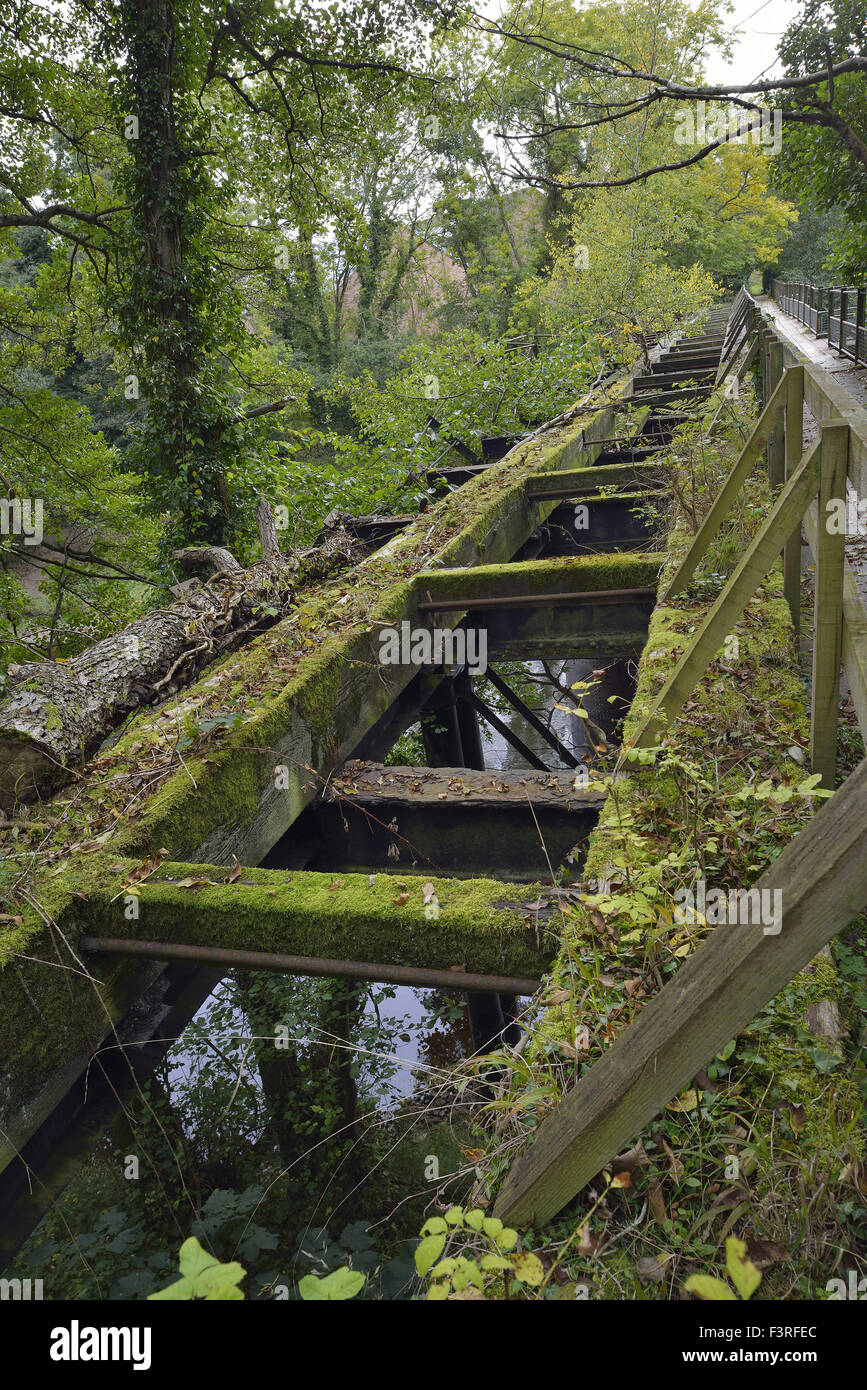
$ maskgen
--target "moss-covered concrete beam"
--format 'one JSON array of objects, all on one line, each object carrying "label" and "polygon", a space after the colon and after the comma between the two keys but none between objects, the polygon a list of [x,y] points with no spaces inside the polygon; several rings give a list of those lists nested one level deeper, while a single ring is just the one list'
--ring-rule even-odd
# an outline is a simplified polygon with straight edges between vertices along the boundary
[{"label": "moss-covered concrete beam", "polygon": [[632,552],[561,557],[501,565],[479,565],[472,568],[425,570],[416,577],[416,586],[420,601],[453,601],[460,598],[486,599],[507,598],[523,595],[580,592],[635,588],[654,588],[665,557],[664,552]]},{"label": "moss-covered concrete beam", "polygon": [[[82,958],[77,946],[82,935],[157,939],[448,969],[463,966],[478,973],[537,978],[553,955],[561,917],[554,900],[537,912],[529,907],[546,894],[540,885],[503,883],[488,879],[410,878],[384,874],[318,874],[243,869],[234,883],[226,884],[226,866],[152,859],[153,872],[144,878],[142,858],[121,858],[107,850],[73,855],[40,886],[39,909],[22,904],[20,925],[5,925],[0,940],[0,1016],[4,1022],[0,1059],[0,1172],[12,1161],[103,1045],[116,1046],[114,1028],[164,969],[163,962],[120,956]],[[431,880],[439,905],[439,919],[424,916],[423,887]],[[197,887],[179,885],[201,879],[209,881]]]},{"label": "moss-covered concrete beam", "polygon": [[[488,628],[488,661],[492,665],[499,661],[542,661],[555,662],[568,658],[601,662],[616,658],[637,661],[646,641],[649,617],[635,613],[631,620],[623,605],[607,605],[601,621],[574,622],[575,609],[534,610],[528,617],[511,614],[512,626],[507,632],[504,621]],[[582,616],[589,611],[585,607]]]},{"label": "moss-covered concrete beam", "polygon": [[[419,669],[380,665],[377,638],[380,624],[419,620],[414,576],[423,568],[476,564],[481,559],[508,560],[539,524],[540,509],[527,501],[523,480],[528,473],[566,467],[583,453],[586,433],[601,438],[610,433],[612,414],[607,406],[527,444],[450,498],[347,575],[306,597],[298,612],[213,669],[164,708],[140,713],[117,740],[93,759],[76,788],[77,815],[86,817],[87,832],[73,821],[75,841],[65,858],[50,860],[35,892],[43,911],[22,908],[21,919],[0,933],[0,1015],[4,1020],[4,1047],[0,1051],[0,1112],[8,1141],[0,1150],[0,1170],[48,1116],[98,1047],[162,967],[121,958],[103,964],[98,981],[83,973],[54,926],[74,919],[80,936],[95,929],[86,906],[118,880],[106,871],[119,855],[140,859],[164,847],[177,861],[258,863],[320,789],[327,774],[355,751],[364,735],[386,716]],[[181,728],[225,709],[227,697],[249,711],[238,728],[193,753],[167,777],[152,774],[177,744]],[[81,852],[87,833],[108,843],[107,854]],[[510,886],[506,902],[523,891]]]},{"label": "moss-covered concrete beam", "polygon": [[[483,879],[464,880],[432,876],[428,879],[390,874],[291,872],[244,868],[231,884],[222,866],[165,862],[143,881],[132,882],[137,865],[114,863],[110,881],[92,885],[85,901],[75,899],[67,914],[65,931],[77,924],[84,935],[172,942],[449,969],[463,967],[472,972],[536,978],[552,957],[557,943],[551,928],[560,915],[553,903],[537,911],[528,908],[540,898],[540,885],[520,885]],[[126,914],[132,901],[138,914],[132,921]],[[433,885],[433,897],[425,902],[427,882]]]},{"label": "moss-covered concrete beam", "polygon": [[649,461],[611,464],[547,473],[542,477],[529,479],[527,483],[528,494],[531,498],[554,491],[562,491],[569,496],[576,496],[590,494],[611,486],[652,489],[661,475],[660,463]]}]

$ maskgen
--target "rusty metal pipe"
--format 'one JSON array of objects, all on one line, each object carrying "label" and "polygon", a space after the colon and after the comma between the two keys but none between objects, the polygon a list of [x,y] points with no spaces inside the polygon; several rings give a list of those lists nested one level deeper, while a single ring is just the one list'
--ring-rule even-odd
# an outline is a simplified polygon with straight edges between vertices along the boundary
[{"label": "rusty metal pipe", "polygon": [[449,988],[464,992],[532,994],[540,987],[540,980],[488,975],[401,965],[294,956],[276,953],[130,939],[83,936],[78,943],[81,951],[90,954],[116,954],[231,968],[257,969],[297,975],[339,977],[424,988]]},{"label": "rusty metal pipe", "polygon": [[418,604],[419,613],[455,611],[476,611],[531,606],[588,603],[601,604],[635,600],[655,599],[656,589],[648,587],[556,593],[524,594],[498,597],[470,597],[425,601]]}]

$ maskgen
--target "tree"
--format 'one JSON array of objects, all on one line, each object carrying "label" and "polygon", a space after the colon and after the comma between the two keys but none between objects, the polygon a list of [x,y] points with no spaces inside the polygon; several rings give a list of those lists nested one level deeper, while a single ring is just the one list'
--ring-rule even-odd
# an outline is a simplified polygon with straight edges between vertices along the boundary
[{"label": "tree", "polygon": [[[805,204],[810,213],[842,214],[846,221],[832,232],[827,269],[862,284],[867,273],[867,236],[863,216],[867,190],[867,15],[860,0],[823,0],[805,5],[799,18],[791,23],[778,47],[787,74],[797,77],[824,68],[824,81],[790,90],[785,99],[784,118],[789,124],[777,166],[782,189]],[[853,55],[861,55],[853,67]]]},{"label": "tree", "polygon": [[[503,132],[514,146],[529,140],[545,145],[581,131],[587,140],[596,130],[641,115],[653,120],[688,102],[729,103],[744,118],[681,156],[658,162],[644,160],[633,170],[587,178],[553,179],[560,188],[573,189],[641,183],[653,174],[687,168],[743,136],[743,131],[770,107],[779,108],[787,140],[793,131],[807,131],[827,137],[817,149],[835,149],[860,179],[867,170],[867,132],[864,121],[864,92],[867,57],[863,9],[858,0],[804,0],[800,16],[792,22],[780,46],[785,75],[744,84],[705,84],[696,69],[710,42],[725,49],[726,35],[715,5],[701,5],[694,11],[675,0],[649,0],[637,8],[641,18],[628,37],[614,33],[608,47],[578,45],[549,27],[546,14],[520,9],[500,20],[478,20],[481,30],[546,55],[583,76],[588,89],[572,98],[559,121],[546,118],[522,132]],[[646,34],[653,32],[653,42],[635,45],[634,32]],[[538,171],[534,176],[541,185],[552,181],[551,176]],[[514,165],[526,178],[527,168],[517,156]]]},{"label": "tree", "polygon": [[605,357],[616,361],[628,358],[629,348],[636,340],[645,344],[671,331],[683,318],[712,303],[718,288],[711,275],[694,261],[684,266],[671,266],[666,255],[673,235],[678,235],[675,205],[661,186],[650,189],[601,189],[570,222],[570,242],[556,250],[551,281],[541,290],[543,323],[549,330],[564,332],[577,323],[595,336]]},{"label": "tree", "polygon": [[[289,7],[267,0],[217,10],[198,0],[105,0],[97,4],[73,3],[62,17],[25,3],[5,24],[10,57],[0,72],[0,101],[13,155],[0,173],[0,228],[42,227],[68,270],[65,292],[75,297],[78,315],[101,315],[133,398],[142,400],[134,421],[131,458],[151,481],[156,502],[173,510],[183,539],[220,541],[249,523],[252,489],[244,478],[273,460],[270,416],[303,397],[304,384],[277,349],[250,343],[243,316],[246,300],[274,267],[288,268],[295,228],[312,229],[329,203],[323,174],[358,141],[358,131],[392,103],[410,75],[409,46],[421,24],[443,23],[438,7],[397,0],[383,8],[363,0],[345,0],[327,11],[301,0]],[[253,211],[284,200],[288,191],[290,215],[259,219]],[[69,58],[69,23],[77,35]]]}]

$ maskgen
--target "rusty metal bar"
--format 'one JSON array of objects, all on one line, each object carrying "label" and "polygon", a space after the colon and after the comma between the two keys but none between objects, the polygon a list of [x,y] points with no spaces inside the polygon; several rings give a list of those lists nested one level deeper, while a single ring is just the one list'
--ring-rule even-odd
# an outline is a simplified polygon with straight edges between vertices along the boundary
[{"label": "rusty metal bar", "polygon": [[451,988],[462,992],[532,994],[541,986],[538,980],[400,965],[293,956],[286,954],[130,939],[83,936],[78,943],[81,951],[91,954],[126,955],[160,960],[190,962],[210,966],[264,970],[281,973],[311,976],[339,977],[423,988]]},{"label": "rusty metal bar", "polygon": [[419,613],[476,611],[529,606],[583,603],[602,603],[654,599],[656,594],[656,588],[627,588],[620,589],[534,594],[524,594],[487,598],[470,596],[454,599],[431,600],[418,603]]},{"label": "rusty metal bar", "polygon": [[596,445],[622,445],[628,448],[641,447],[636,442],[640,435],[628,436],[620,436],[605,438],[584,440],[583,444],[583,448],[587,449]]}]

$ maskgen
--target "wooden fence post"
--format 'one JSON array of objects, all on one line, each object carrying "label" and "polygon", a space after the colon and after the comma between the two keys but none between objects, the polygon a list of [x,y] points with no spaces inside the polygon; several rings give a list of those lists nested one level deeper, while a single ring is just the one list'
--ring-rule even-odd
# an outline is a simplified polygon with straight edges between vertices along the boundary
[{"label": "wooden fence post", "polygon": [[[786,374],[785,437],[785,475],[787,480],[792,475],[799,463],[803,453],[803,404],[804,390],[803,371],[795,373],[790,370]],[[800,631],[801,527],[800,523],[787,541],[784,550],[784,591],[789,607],[796,638]]]},{"label": "wooden fence post", "polygon": [[[781,421],[778,421],[775,425],[768,443],[767,454],[769,482],[772,490],[779,488],[785,480],[785,456],[784,441]],[[783,376],[783,346],[773,337],[769,345],[768,354],[770,391],[775,391]]]},{"label": "wooden fence post", "polygon": [[817,514],[817,545],[815,581],[811,717],[811,764],[814,772],[821,773],[824,787],[834,788],[836,765],[836,740],[840,698],[839,682],[842,653],[842,613],[849,428],[845,422],[830,420],[821,424],[822,453]]},{"label": "wooden fence post", "polygon": [[[752,470],[779,413],[785,408],[786,395],[781,383],[766,404],[753,431],[694,539],[685,557],[663,596],[666,601],[688,584],[719,528],[730,512],[738,493]],[[794,374],[798,381],[798,389],[803,391],[803,367],[799,364],[788,369],[787,378]]]}]

